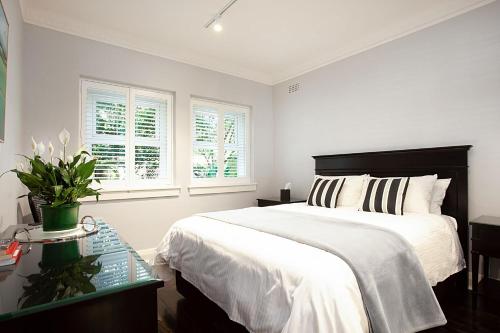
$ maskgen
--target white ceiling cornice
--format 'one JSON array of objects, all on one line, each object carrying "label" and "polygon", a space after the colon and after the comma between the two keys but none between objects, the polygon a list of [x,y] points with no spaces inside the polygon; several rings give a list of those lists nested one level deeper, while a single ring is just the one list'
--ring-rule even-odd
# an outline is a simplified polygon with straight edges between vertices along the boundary
[{"label": "white ceiling cornice", "polygon": [[352,50],[348,50],[332,58],[327,59],[326,61],[315,64],[311,64],[302,68],[298,66],[280,74],[274,76],[272,84],[275,85],[287,81],[307,73],[328,65],[353,56],[390,42],[410,35],[463,14],[496,1],[497,0],[483,0],[479,2],[438,18],[417,26],[404,32],[397,33],[393,35],[378,41],[365,42],[365,45],[363,45],[358,48]]},{"label": "white ceiling cornice", "polygon": [[282,74],[273,77],[273,85],[279,84],[320,68],[353,56],[398,39],[408,36],[412,34],[448,20],[493,2],[497,0],[484,0],[479,2],[443,16],[442,17],[417,26],[407,31],[395,34],[379,41],[366,42],[364,45],[352,50],[349,50],[344,53],[317,64],[314,64],[302,69],[298,67],[282,73]]},{"label": "white ceiling cornice", "polygon": [[472,2],[463,7],[449,11],[445,14],[427,21],[422,20],[412,27],[407,27],[403,30],[392,29],[381,36],[370,35],[370,37],[324,55],[318,54],[305,61],[292,63],[279,70],[257,70],[258,66],[245,66],[240,63],[228,61],[217,57],[204,54],[199,54],[195,51],[190,52],[188,48],[183,49],[178,47],[149,42],[144,38],[135,38],[118,30],[114,30],[94,24],[76,21],[54,13],[47,10],[43,10],[32,5],[30,1],[20,0],[21,11],[25,22],[31,24],[73,35],[133,50],[152,55],[246,79],[269,85],[274,85],[291,79],[330,64],[419,31],[493,2],[496,0],[480,0]]}]

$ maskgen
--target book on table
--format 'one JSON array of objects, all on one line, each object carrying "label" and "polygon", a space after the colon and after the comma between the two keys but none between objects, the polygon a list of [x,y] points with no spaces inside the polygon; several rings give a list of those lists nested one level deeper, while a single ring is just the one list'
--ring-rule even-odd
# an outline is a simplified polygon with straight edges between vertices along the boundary
[{"label": "book on table", "polygon": [[5,246],[1,249],[0,250],[0,267],[13,265],[16,264],[22,254],[21,247],[18,241],[12,241],[11,243]]}]

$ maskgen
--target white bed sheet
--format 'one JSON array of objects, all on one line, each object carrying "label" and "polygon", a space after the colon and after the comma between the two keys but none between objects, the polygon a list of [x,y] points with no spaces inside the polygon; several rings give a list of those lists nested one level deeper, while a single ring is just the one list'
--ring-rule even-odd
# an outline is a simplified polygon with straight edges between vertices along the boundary
[{"label": "white bed sheet", "polygon": [[[231,319],[240,323],[253,332],[297,332],[368,333],[368,323],[360,293],[354,274],[348,265],[335,255],[316,248],[262,232],[198,216],[192,216],[175,223],[158,246],[155,264],[168,263],[171,268],[181,271],[184,278],[226,311]],[[452,217],[428,214],[409,214],[401,216],[356,211],[350,208],[333,209],[308,206],[302,203],[263,208],[301,212],[313,215],[332,217],[359,223],[367,223],[387,228],[403,236],[414,248],[430,283],[434,285],[466,267],[456,231],[456,222]]]}]

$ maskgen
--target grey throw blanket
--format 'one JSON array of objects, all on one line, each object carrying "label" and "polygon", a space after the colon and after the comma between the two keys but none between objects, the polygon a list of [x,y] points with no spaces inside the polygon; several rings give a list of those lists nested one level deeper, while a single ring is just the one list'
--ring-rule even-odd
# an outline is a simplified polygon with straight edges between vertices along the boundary
[{"label": "grey throw blanket", "polygon": [[446,320],[432,289],[426,278],[420,263],[409,243],[399,235],[389,230],[369,225],[344,221],[326,217],[321,217],[299,213],[282,211],[265,208],[247,208],[245,209],[199,214],[204,217],[261,231],[309,245],[329,252],[341,258],[350,266],[356,277],[373,333],[411,333],[446,324]]}]

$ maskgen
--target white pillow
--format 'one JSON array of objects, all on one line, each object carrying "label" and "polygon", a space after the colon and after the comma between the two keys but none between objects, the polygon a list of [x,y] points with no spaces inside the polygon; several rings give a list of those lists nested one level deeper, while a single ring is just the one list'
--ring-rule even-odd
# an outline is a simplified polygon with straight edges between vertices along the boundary
[{"label": "white pillow", "polygon": [[410,177],[410,179],[403,208],[404,213],[429,213],[432,196],[432,192],[437,179],[437,175],[426,175],[428,176],[414,177]]},{"label": "white pillow", "polygon": [[346,178],[342,188],[337,201],[337,207],[358,207],[360,203],[363,187],[365,180],[369,178],[369,175],[365,174],[364,175],[354,176],[315,176],[320,177],[329,179],[342,178]]},{"label": "white pillow", "polygon": [[433,214],[441,215],[442,214],[441,209],[446,193],[447,189],[450,185],[451,179],[438,179],[435,183],[433,189],[431,198],[430,209],[430,213]]}]

